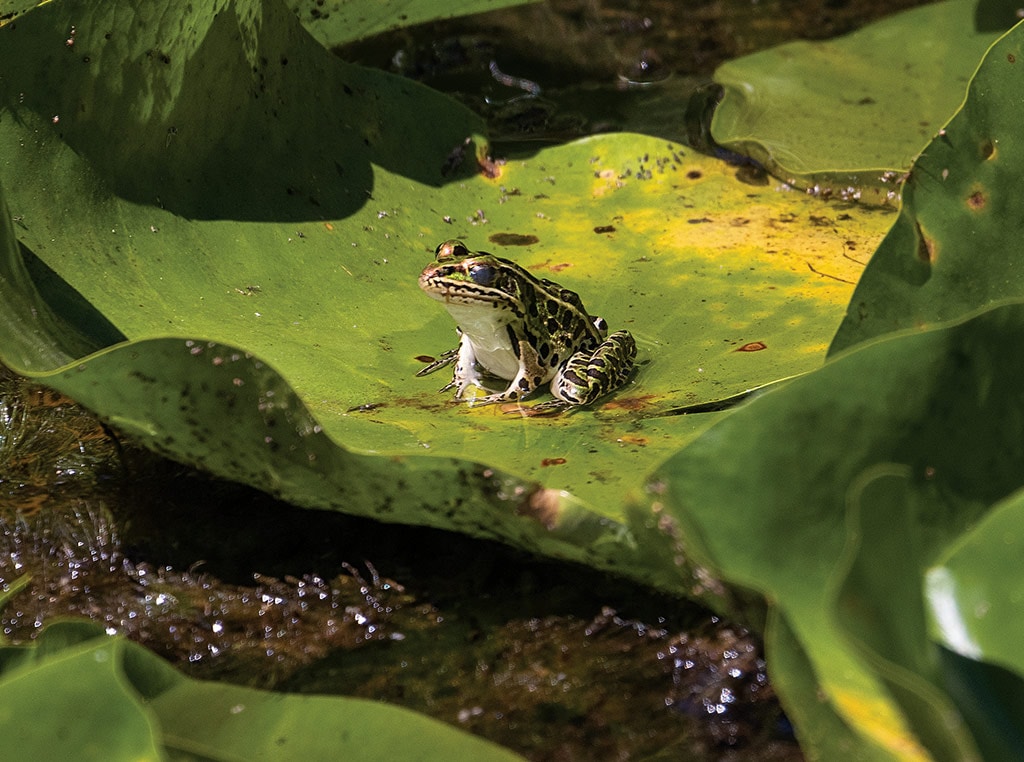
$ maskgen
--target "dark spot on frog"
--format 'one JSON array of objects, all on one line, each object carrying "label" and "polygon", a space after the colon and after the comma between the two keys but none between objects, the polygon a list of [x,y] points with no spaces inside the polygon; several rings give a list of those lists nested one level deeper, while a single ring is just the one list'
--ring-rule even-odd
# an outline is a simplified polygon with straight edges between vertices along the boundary
[{"label": "dark spot on frog", "polygon": [[556,353],[551,356],[550,362],[552,367],[557,367],[560,362],[560,356]]},{"label": "dark spot on frog", "polygon": [[530,389],[530,383],[528,379],[524,377],[525,378],[521,378],[518,384],[519,388],[525,391]]},{"label": "dark spot on frog", "polygon": [[541,464],[542,467],[547,467],[555,465],[561,465],[567,462],[565,458],[559,457],[554,458],[546,458],[542,459]]},{"label": "dark spot on frog", "polygon": [[762,342],[759,341],[748,343],[736,349],[737,352],[755,352],[767,349],[767,345]]},{"label": "dark spot on frog", "polygon": [[554,317],[549,317],[546,322],[546,327],[549,333],[554,333],[559,327],[557,319]]},{"label": "dark spot on frog", "polygon": [[595,234],[608,234],[616,232],[616,228],[612,225],[606,225],[602,226],[598,226],[593,229]]},{"label": "dark spot on frog", "polygon": [[512,326],[508,324],[507,329],[511,346],[517,359],[520,359],[520,346],[519,341]]},{"label": "dark spot on frog", "polygon": [[530,316],[535,318],[539,316],[539,312],[536,301],[531,299],[527,306],[527,311]]},{"label": "dark spot on frog", "polygon": [[488,241],[497,245],[506,246],[526,246],[535,244],[539,242],[539,238],[534,235],[529,235],[510,233],[496,233],[489,236]]},{"label": "dark spot on frog", "polygon": [[533,379],[533,386],[536,387],[540,386],[543,380],[541,376],[535,376]]}]

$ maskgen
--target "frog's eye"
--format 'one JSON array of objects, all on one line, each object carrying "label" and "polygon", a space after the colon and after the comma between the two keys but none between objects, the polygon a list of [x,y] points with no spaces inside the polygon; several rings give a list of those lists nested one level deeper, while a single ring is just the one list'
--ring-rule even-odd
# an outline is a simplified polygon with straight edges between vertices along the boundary
[{"label": "frog's eye", "polygon": [[469,275],[473,282],[479,285],[486,286],[490,285],[494,280],[496,273],[495,269],[491,265],[485,264],[474,264],[469,269]]},{"label": "frog's eye", "polygon": [[464,258],[469,256],[469,251],[460,241],[451,240],[440,243],[435,250],[435,259],[439,262],[445,262],[454,259]]}]

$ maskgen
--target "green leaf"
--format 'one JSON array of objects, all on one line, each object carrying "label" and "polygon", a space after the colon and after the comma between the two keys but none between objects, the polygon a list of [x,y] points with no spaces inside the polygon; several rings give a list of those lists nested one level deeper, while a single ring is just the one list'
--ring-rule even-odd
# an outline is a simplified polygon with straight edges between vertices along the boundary
[{"label": "green leaf", "polygon": [[[96,624],[68,620],[48,626],[32,646],[0,648],[0,750],[6,759],[140,760],[165,759],[168,752],[219,760],[373,760],[388,757],[405,760],[448,759],[515,760],[520,758],[509,751],[411,711],[377,702],[339,697],[288,695],[185,678],[157,655],[121,637],[107,637]],[[29,657],[13,667],[7,659],[8,651]]]},{"label": "green leaf", "polygon": [[664,510],[676,519],[689,551],[717,577],[762,593],[783,614],[796,642],[784,646],[788,652],[799,646],[814,669],[819,689],[866,749],[896,754],[939,753],[971,758],[974,743],[945,693],[926,628],[921,594],[925,569],[995,502],[1024,485],[1024,418],[1015,413],[1024,407],[1020,382],[1024,360],[1004,349],[1024,339],[1024,304],[1005,304],[959,324],[922,333],[905,332],[848,352],[815,371],[757,399],[727,417],[663,465],[651,489],[665,497]]},{"label": "green leaf", "polygon": [[468,735],[412,711],[374,701],[342,697],[282,695],[232,685],[189,681],[161,694],[149,704],[160,719],[163,740],[167,746],[215,759],[270,760],[286,759],[307,760],[443,760],[448,759],[517,760],[521,757],[496,745]]},{"label": "green leaf", "polygon": [[1024,579],[1007,571],[1017,567],[1024,542],[1024,494],[1018,492],[996,505],[989,514],[949,549],[927,573],[927,593],[929,619],[934,636],[949,649],[969,658],[982,659],[1003,665],[1024,676],[1024,660],[1006,633],[1017,632],[1023,623],[1020,603],[1024,598]]},{"label": "green leaf", "polygon": [[[817,367],[862,266],[858,262],[887,227],[889,216],[858,209],[839,210],[803,195],[738,182],[732,168],[654,138],[610,134],[493,167],[499,177],[478,174],[477,119],[443,96],[385,74],[345,65],[312,40],[281,5],[228,2],[220,13],[177,5],[157,22],[143,23],[153,8],[86,25],[96,8],[72,1],[43,6],[0,32],[1,88],[0,153],[14,158],[2,168],[20,247],[9,244],[2,268],[13,297],[0,301],[0,314],[14,326],[0,346],[5,363],[67,393],[155,450],[305,505],[495,537],[533,551],[626,572],[646,582],[691,592],[692,582],[672,561],[678,551],[643,508],[643,474],[710,424],[714,416],[663,416],[680,408],[724,399]],[[435,390],[448,379],[415,377],[423,355],[436,355],[456,344],[455,326],[445,311],[418,290],[417,277],[440,240],[455,236],[509,257],[580,292],[590,310],[633,332],[640,346],[638,373],[629,386],[595,409],[551,419],[524,419],[495,408],[454,406]],[[51,44],[73,22],[79,26],[73,51]],[[441,172],[454,147],[465,154],[458,176]]]},{"label": "green leaf", "polygon": [[958,318],[994,302],[1024,294],[1024,280],[1016,261],[1024,229],[1024,214],[1017,189],[1024,160],[1024,150],[1016,138],[1023,113],[1018,95],[1024,75],[1024,27],[1017,26],[993,44],[971,83],[968,97],[962,108],[917,160],[903,191],[903,202],[899,217],[867,267],[851,301],[847,315],[829,350],[833,353],[876,336],[904,328],[923,327]]},{"label": "green leaf", "polygon": [[536,0],[464,0],[456,4],[442,0],[329,0],[286,0],[288,5],[317,39],[326,46],[335,46],[416,24],[485,12],[527,3]]},{"label": "green leaf", "polygon": [[118,661],[125,642],[94,639],[76,645],[55,649],[37,663],[5,671],[0,682],[0,755],[7,759],[148,760],[164,758],[154,738],[153,715],[140,704],[119,670]]},{"label": "green leaf", "polygon": [[717,143],[761,161],[774,174],[804,188],[821,184],[843,193],[843,184],[872,190],[864,198],[881,200],[896,187],[877,183],[883,173],[902,174],[922,148],[962,102],[968,80],[988,46],[1016,20],[1012,8],[979,12],[976,0],[947,0],[897,14],[841,38],[820,42],[793,42],[724,63],[713,76],[726,92],[712,119],[711,132]]}]

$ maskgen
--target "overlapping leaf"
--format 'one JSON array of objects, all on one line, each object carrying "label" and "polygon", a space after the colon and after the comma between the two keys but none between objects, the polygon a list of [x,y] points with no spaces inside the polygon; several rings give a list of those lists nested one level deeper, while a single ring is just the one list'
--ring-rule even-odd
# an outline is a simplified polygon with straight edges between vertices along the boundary
[{"label": "overlapping leaf", "polygon": [[758,590],[773,603],[768,632],[777,685],[795,715],[808,751],[824,758],[858,753],[896,758],[999,758],[1018,746],[1015,714],[1024,697],[1013,632],[1017,570],[1011,559],[1022,516],[1016,508],[1024,476],[1024,395],[1020,392],[1021,362],[1011,348],[1024,337],[1024,306],[1019,301],[1020,200],[1010,189],[1022,163],[1011,136],[1021,117],[1018,62],[1024,33],[1019,26],[993,45],[972,84],[965,106],[915,164],[900,218],[865,272],[826,366],[737,411],[665,464],[657,487],[697,557],[724,578]]},{"label": "overlapping leaf", "polygon": [[964,106],[920,157],[904,189],[901,213],[864,274],[831,349],[832,353],[893,330],[931,325],[956,318],[998,300],[1024,295],[1024,278],[1019,264],[1024,223],[1017,189],[1024,155],[1018,136],[1022,111],[1017,96],[1024,81],[1024,41],[1019,27],[994,43],[972,83]]}]

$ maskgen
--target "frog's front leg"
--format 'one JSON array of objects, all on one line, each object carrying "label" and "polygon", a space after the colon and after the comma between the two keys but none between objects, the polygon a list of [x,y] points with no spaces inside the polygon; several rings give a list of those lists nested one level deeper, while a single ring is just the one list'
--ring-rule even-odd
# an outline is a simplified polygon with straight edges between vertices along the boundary
[{"label": "frog's front leg", "polygon": [[632,369],[636,355],[635,341],[629,331],[618,331],[612,334],[593,350],[576,352],[559,370],[551,383],[551,391],[557,400],[542,404],[549,407],[559,407],[587,405],[623,385]]},{"label": "frog's front leg", "polygon": [[459,328],[458,331],[461,338],[459,347],[447,351],[437,360],[419,371],[416,375],[423,376],[454,363],[454,367],[452,380],[438,391],[443,392],[452,388],[456,389],[455,399],[461,399],[467,387],[472,385],[482,389],[486,388],[480,382],[481,375],[477,369],[475,353],[472,344]]}]

